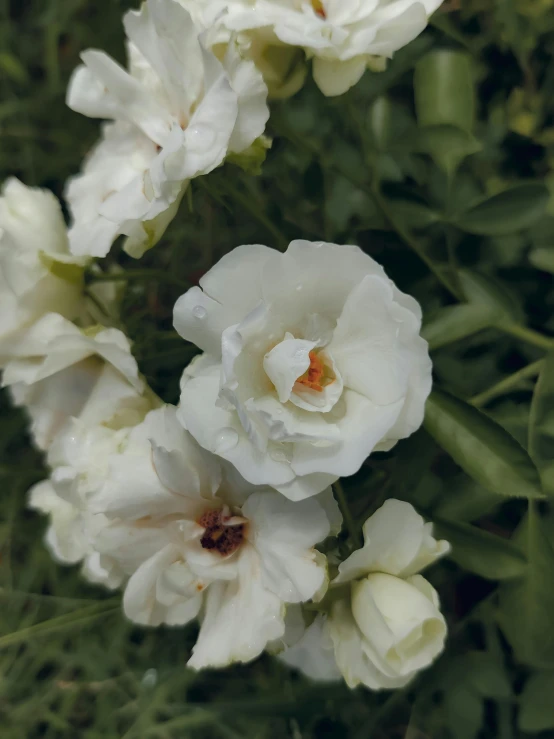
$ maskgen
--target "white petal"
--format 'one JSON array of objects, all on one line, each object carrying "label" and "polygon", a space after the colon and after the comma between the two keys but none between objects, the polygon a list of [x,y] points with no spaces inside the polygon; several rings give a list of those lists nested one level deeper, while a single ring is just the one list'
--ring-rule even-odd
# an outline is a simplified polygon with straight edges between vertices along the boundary
[{"label": "white petal", "polygon": [[267,590],[263,585],[258,574],[258,555],[252,550],[245,549],[241,554],[239,562],[239,578],[228,583],[217,582],[210,585],[205,596],[206,608],[198,639],[187,666],[197,669],[209,667],[223,667],[235,662],[247,662],[259,656],[268,642],[279,638],[284,632],[284,608],[279,597]]},{"label": "white petal", "polygon": [[221,335],[226,328],[239,322],[258,304],[262,297],[261,275],[263,267],[268,261],[272,263],[280,256],[267,247],[259,245],[240,246],[221,259],[200,281],[200,288],[193,288],[177,301],[174,311],[174,326],[181,336],[217,358],[221,353]]},{"label": "white petal", "polygon": [[335,96],[343,94],[358,82],[362,76],[367,66],[367,59],[364,55],[343,61],[341,60],[319,58],[315,58],[313,62],[313,73],[314,79],[320,90],[327,96]]},{"label": "white petal", "polygon": [[312,598],[321,586],[325,578],[325,570],[318,561],[312,548],[329,534],[330,524],[324,511],[315,498],[294,503],[285,499],[278,493],[256,493],[250,497],[242,508],[242,513],[250,522],[248,537],[260,557],[261,576],[264,586],[276,594],[286,603],[304,602]]},{"label": "white petal", "polygon": [[307,371],[310,365],[309,353],[314,349],[317,343],[293,338],[291,334],[287,334],[285,338],[265,355],[263,365],[266,373],[276,389],[280,402],[285,403],[290,399],[295,384],[299,377]]},{"label": "white petal", "polygon": [[289,666],[298,669],[305,675],[315,681],[327,682],[339,680],[341,675],[335,660],[333,646],[326,627],[326,621],[324,615],[318,614],[312,624],[306,628],[302,637],[293,645],[279,655],[279,659]]},{"label": "white petal", "polygon": [[448,542],[435,540],[432,535],[432,524],[426,522],[408,502],[390,499],[366,521],[363,528],[364,536],[364,547],[356,551],[339,566],[339,574],[334,582],[339,583],[357,579],[373,572],[381,572],[400,577],[407,577],[419,572],[449,551]]}]

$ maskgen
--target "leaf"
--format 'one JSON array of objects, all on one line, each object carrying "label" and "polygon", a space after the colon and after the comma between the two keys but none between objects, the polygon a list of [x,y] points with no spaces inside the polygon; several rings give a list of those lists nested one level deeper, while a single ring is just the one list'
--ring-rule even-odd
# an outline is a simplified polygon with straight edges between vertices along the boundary
[{"label": "leaf", "polygon": [[430,349],[436,349],[454,342],[476,333],[495,324],[502,316],[501,312],[493,306],[486,306],[474,304],[461,304],[443,308],[431,316],[430,320],[423,325],[422,336],[428,341]]},{"label": "leaf", "polygon": [[432,517],[436,516],[449,521],[454,521],[468,522],[476,520],[498,508],[503,502],[497,495],[477,484],[470,478],[462,474],[453,480],[449,480],[446,491],[432,511]]},{"label": "leaf", "polygon": [[554,671],[546,671],[533,674],[525,685],[520,700],[520,708],[518,716],[518,724],[520,729],[525,732],[539,732],[554,728]]},{"label": "leaf", "polygon": [[494,277],[465,269],[460,269],[458,275],[463,291],[467,301],[482,308],[493,309],[498,315],[498,319],[514,321],[523,321],[525,317],[518,298],[504,283]]},{"label": "leaf", "polygon": [[503,583],[499,590],[499,599],[498,620],[519,661],[535,667],[549,668],[554,667],[554,631],[552,627],[554,610],[554,552],[552,538],[544,520],[539,514],[535,503],[530,501],[528,514],[518,532],[518,536],[527,555],[528,564],[526,575],[521,579]]},{"label": "leaf", "polygon": [[498,194],[484,199],[456,217],[454,222],[459,228],[471,234],[492,236],[510,234],[530,227],[544,214],[550,197],[547,187],[542,183],[529,182],[524,184],[517,185]]},{"label": "leaf", "polygon": [[439,536],[450,542],[452,550],[449,556],[461,567],[484,578],[494,580],[503,580],[521,576],[526,570],[526,560],[522,551],[511,542],[469,524],[455,522],[433,517],[434,523]]},{"label": "leaf", "polygon": [[461,684],[454,687],[444,694],[444,707],[447,725],[455,739],[474,739],[478,734],[483,722],[484,714],[484,707],[482,698],[468,686]]},{"label": "leaf", "polygon": [[416,229],[425,228],[440,221],[440,217],[438,213],[427,206],[416,201],[401,199],[391,199],[390,204],[396,216],[403,220],[408,227]]},{"label": "leaf", "polygon": [[450,49],[442,49],[429,52],[416,64],[414,78],[414,90],[417,116],[420,126],[453,125],[470,133],[473,128],[475,113],[475,100],[472,61],[468,54]]},{"label": "leaf", "polygon": [[550,352],[545,359],[535,388],[531,405],[529,424],[529,452],[539,470],[542,482],[543,490],[549,495],[554,496],[554,352]]},{"label": "leaf", "polygon": [[481,144],[468,132],[453,125],[442,124],[419,129],[416,134],[412,149],[419,152],[425,153],[432,157],[437,166],[451,177],[455,172],[461,162],[468,156],[481,150]]},{"label": "leaf", "polygon": [[533,249],[529,254],[529,260],[533,266],[540,270],[554,274],[554,249],[542,248]]},{"label": "leaf", "polygon": [[538,498],[542,497],[538,472],[527,452],[500,426],[487,416],[475,408],[441,390],[434,390],[427,401],[424,426],[437,442],[469,476],[489,490],[503,496],[515,497]]}]

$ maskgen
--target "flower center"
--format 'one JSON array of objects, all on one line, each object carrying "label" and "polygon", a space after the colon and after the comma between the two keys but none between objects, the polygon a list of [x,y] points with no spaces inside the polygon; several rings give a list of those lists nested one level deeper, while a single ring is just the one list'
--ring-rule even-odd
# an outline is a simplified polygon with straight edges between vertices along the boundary
[{"label": "flower center", "polygon": [[325,20],[327,16],[322,0],[311,0],[311,4],[316,14],[317,15]]},{"label": "flower center", "polygon": [[317,392],[323,392],[324,388],[336,379],[330,369],[316,351],[313,350],[309,352],[310,365],[306,372],[297,378],[296,382]]},{"label": "flower center", "polygon": [[209,550],[215,550],[223,556],[228,556],[237,550],[241,545],[244,539],[246,519],[239,516],[232,516],[227,508],[216,510],[210,510],[204,513],[196,522],[205,529],[200,541],[202,548]]}]

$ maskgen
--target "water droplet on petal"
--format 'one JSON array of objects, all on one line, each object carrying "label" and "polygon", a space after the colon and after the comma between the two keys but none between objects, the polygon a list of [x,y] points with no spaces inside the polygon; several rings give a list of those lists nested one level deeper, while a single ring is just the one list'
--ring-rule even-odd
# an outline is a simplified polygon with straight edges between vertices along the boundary
[{"label": "water droplet on petal", "polygon": [[297,291],[301,291],[303,288],[303,284],[299,284],[295,286]]},{"label": "water droplet on petal", "polygon": [[204,319],[207,315],[207,311],[204,307],[200,306],[195,306],[192,310],[192,315],[196,318],[200,320]]},{"label": "water droplet on petal", "polygon": [[277,448],[270,451],[270,456],[274,461],[279,462],[286,462],[288,461],[286,453],[281,449]]},{"label": "water droplet on petal", "polygon": [[222,429],[217,435],[215,443],[215,452],[219,454],[223,454],[232,450],[236,447],[239,441],[239,435],[233,428],[227,427]]},{"label": "water droplet on petal", "polygon": [[206,151],[212,147],[216,140],[216,135],[214,131],[206,126],[194,126],[189,129],[189,134],[192,140],[191,143],[196,151]]}]

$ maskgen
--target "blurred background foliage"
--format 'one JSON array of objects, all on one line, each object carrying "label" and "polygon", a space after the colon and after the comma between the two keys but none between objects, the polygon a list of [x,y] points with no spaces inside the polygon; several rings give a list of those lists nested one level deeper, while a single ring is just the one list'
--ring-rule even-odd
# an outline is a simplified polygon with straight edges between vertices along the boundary
[{"label": "blurred background foliage", "polygon": [[[296,236],[357,244],[380,262],[402,289],[416,296],[424,308],[424,332],[432,347],[437,391],[429,404],[425,428],[389,453],[374,456],[345,487],[357,526],[388,496],[409,499],[453,544],[453,556],[430,571],[451,627],[447,650],[437,663],[407,688],[388,695],[310,683],[269,657],[225,671],[196,674],[185,668],[195,628],[146,630],[124,622],[117,596],[85,584],[75,569],[55,566],[42,543],[46,522],[26,509],[26,490],[45,475],[42,459],[30,446],[24,417],[0,395],[0,736],[4,739],[112,738],[383,739],[488,739],[554,735],[554,519],[545,498],[554,492],[554,119],[554,0],[447,0],[425,33],[397,55],[384,74],[369,73],[344,97],[325,100],[311,83],[291,100],[274,103],[268,132],[274,140],[260,177],[230,164],[195,183],[163,242],[136,263],[114,248],[104,266],[123,265],[121,316],[103,316],[129,333],[141,369],[162,399],[177,402],[179,373],[196,351],[175,336],[171,323],[174,300],[224,254],[241,243],[261,242],[282,250]],[[70,112],[64,105],[65,87],[82,49],[95,45],[123,59],[121,15],[131,4],[123,0],[0,0],[0,166],[2,179],[15,175],[27,184],[51,188],[58,197],[99,133],[96,123]]]}]

